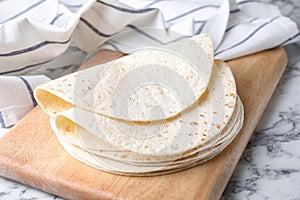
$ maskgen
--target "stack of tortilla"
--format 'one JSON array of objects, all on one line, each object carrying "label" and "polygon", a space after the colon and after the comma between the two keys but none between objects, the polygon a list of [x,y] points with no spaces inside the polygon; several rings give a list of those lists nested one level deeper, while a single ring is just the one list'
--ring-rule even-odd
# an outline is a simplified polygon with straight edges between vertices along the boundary
[{"label": "stack of tortilla", "polygon": [[170,173],[186,169],[204,162],[214,157],[227,147],[237,135],[243,124],[244,112],[242,103],[237,93],[235,80],[231,71],[225,62],[213,58],[213,48],[211,39],[208,35],[202,34],[167,45],[161,48],[142,49],[116,60],[65,76],[42,85],[35,90],[35,96],[44,111],[50,115],[50,124],[61,144],[71,156],[89,165],[102,170],[118,174],[138,176],[150,176]]}]

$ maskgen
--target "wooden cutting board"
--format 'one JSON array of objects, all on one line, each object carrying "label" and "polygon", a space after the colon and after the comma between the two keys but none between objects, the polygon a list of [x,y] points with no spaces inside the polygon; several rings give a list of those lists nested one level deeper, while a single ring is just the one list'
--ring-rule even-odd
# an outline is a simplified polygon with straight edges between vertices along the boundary
[{"label": "wooden cutting board", "polygon": [[[232,69],[237,82],[238,92],[244,104],[245,110],[245,121],[242,129],[237,137],[230,146],[225,149],[222,153],[213,159],[199,166],[180,172],[162,176],[150,177],[129,177],[111,174],[90,167],[74,159],[67,154],[58,142],[49,125],[49,118],[38,106],[27,115],[0,140],[0,175],[50,193],[69,199],[172,199],[199,199],[214,200],[220,197],[250,138],[286,66],[287,58],[283,48],[278,48],[270,50],[233,60],[228,62]],[[84,67],[91,66],[120,57],[119,53],[107,51],[103,51],[94,56]]]}]

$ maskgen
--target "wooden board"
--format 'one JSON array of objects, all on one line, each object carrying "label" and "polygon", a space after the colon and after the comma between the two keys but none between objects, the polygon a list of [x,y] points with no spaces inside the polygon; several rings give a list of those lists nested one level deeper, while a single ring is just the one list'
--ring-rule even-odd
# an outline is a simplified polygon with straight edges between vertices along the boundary
[{"label": "wooden board", "polygon": [[[67,154],[58,142],[49,125],[49,117],[42,112],[41,108],[37,107],[26,116],[0,140],[0,175],[50,193],[69,199],[170,199],[199,199],[214,200],[220,197],[252,134],[285,68],[287,61],[286,55],[282,47],[233,60],[228,62],[232,69],[237,82],[238,91],[245,108],[245,123],[239,134],[232,144],[219,155],[213,159],[199,166],[180,172],[162,176],[150,177],[129,177],[116,175],[100,171],[90,167],[74,159]],[[120,57],[120,54],[106,51],[96,55],[93,59],[86,63],[85,67]]]}]

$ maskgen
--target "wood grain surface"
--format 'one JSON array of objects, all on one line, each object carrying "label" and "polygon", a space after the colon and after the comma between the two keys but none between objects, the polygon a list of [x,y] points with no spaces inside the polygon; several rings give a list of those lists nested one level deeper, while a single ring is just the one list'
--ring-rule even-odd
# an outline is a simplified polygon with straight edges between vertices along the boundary
[{"label": "wood grain surface", "polygon": [[[196,167],[180,172],[167,175],[152,177],[129,177],[111,174],[90,167],[70,157],[60,145],[49,125],[49,118],[38,106],[27,115],[4,136],[0,140],[0,175],[50,193],[69,199],[168,199],[172,200],[179,199],[197,199],[214,200],[220,197],[250,138],[273,92],[285,68],[287,61],[286,55],[283,48],[276,48],[227,62],[232,69],[237,82],[238,92],[243,102],[245,109],[245,121],[242,129],[237,137],[230,146],[226,148],[223,152],[213,159]],[[87,67],[120,57],[119,53],[103,51],[97,54],[84,65]]]}]

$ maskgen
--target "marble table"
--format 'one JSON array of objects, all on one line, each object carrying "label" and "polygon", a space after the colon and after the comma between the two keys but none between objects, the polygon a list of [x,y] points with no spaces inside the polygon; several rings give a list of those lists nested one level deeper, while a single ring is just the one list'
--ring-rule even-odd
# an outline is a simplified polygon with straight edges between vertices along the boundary
[{"label": "marble table", "polygon": [[[222,196],[222,200],[243,199],[257,200],[264,199],[281,200],[285,199],[290,200],[300,200],[300,42],[285,47],[289,58],[289,62],[284,74],[265,112],[251,139]],[[39,191],[27,186],[0,177],[0,200],[14,200],[21,199],[25,200],[38,199],[61,199],[61,198]],[[277,4],[284,15],[288,16],[298,23],[300,28],[300,1],[296,0],[262,0],[260,1]],[[77,63],[73,63],[73,68],[64,71],[75,71],[74,65],[80,64],[80,58],[86,56],[81,53],[75,48],[70,48]],[[6,133],[7,129],[0,129],[0,137]],[[60,72],[59,69],[52,69]]]}]

